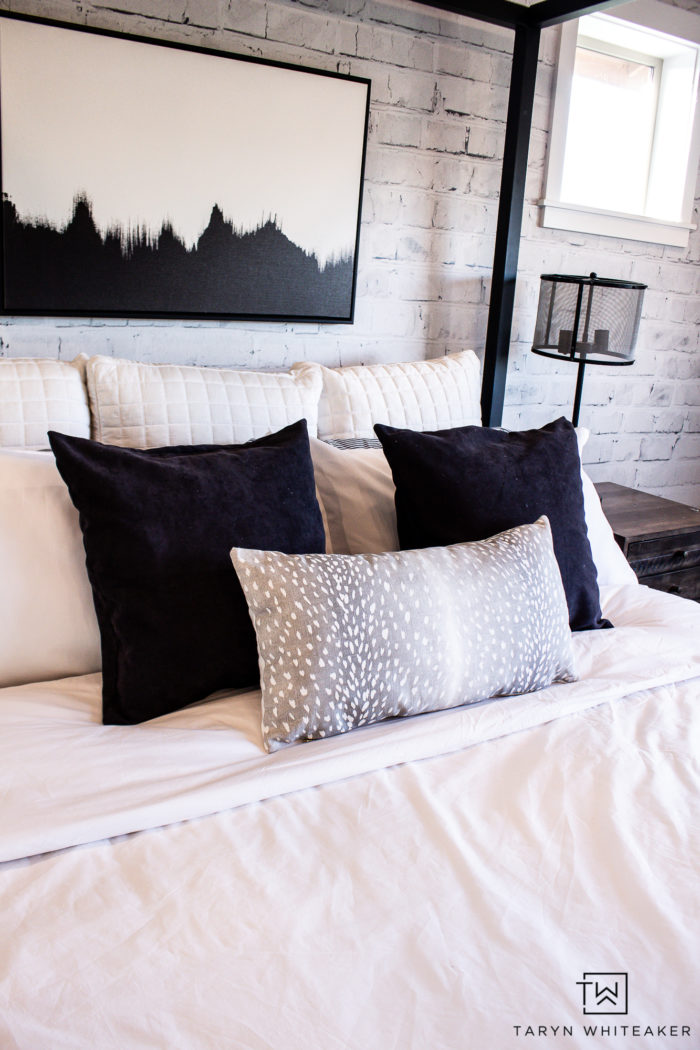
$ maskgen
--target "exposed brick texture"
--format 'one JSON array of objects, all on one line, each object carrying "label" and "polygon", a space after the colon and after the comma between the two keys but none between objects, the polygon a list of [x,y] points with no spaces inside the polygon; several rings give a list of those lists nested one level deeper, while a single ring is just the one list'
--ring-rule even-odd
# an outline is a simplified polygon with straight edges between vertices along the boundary
[{"label": "exposed brick texture", "polygon": [[[209,0],[0,0],[0,8],[369,77],[373,83],[355,325],[148,322],[2,319],[0,355],[72,357],[80,351],[142,359],[283,369],[299,358],[315,359],[330,365],[430,357],[469,347],[481,352],[485,335],[512,43],[509,31],[395,0]],[[558,36],[556,27],[542,34],[504,425],[524,428],[570,412],[576,370],[529,354],[541,272],[602,273],[649,284],[635,364],[630,368],[587,369],[581,420],[593,432],[584,455],[594,479],[637,485],[700,506],[700,232],[693,232],[688,250],[543,229],[538,226]]]}]

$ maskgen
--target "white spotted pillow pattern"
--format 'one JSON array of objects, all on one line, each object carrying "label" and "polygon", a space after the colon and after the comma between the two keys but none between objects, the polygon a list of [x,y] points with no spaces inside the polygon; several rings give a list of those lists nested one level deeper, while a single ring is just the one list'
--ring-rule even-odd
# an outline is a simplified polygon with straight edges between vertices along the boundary
[{"label": "white spotted pillow pattern", "polygon": [[553,550],[549,523],[545,516],[533,524],[515,528],[486,540],[439,548],[356,555],[294,555],[236,548],[231,553],[256,631],[261,676],[263,740],[268,751],[295,742],[332,736],[375,721],[458,706],[487,698],[529,692],[556,682],[576,679],[566,599]]}]

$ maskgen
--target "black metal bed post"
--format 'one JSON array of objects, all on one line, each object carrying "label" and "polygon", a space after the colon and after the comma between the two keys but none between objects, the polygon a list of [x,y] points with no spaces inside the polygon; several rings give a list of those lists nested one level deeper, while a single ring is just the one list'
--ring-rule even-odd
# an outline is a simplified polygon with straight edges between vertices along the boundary
[{"label": "black metal bed post", "polygon": [[483,371],[481,404],[483,425],[501,426],[510,345],[511,331],[527,168],[529,143],[535,88],[540,31],[539,27],[522,24],[515,27],[515,34],[499,205]]},{"label": "black metal bed post", "polygon": [[540,0],[530,6],[505,0],[416,0],[422,5],[451,12],[515,30],[511,78],[490,302],[483,368],[481,407],[483,425],[499,426],[502,420],[511,331],[528,153],[537,66],[540,30],[592,12],[615,8],[628,0]]}]

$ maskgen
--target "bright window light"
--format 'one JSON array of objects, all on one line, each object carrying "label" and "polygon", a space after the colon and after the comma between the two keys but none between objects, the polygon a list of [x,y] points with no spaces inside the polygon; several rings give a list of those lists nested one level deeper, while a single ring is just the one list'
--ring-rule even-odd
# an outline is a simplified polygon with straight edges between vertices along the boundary
[{"label": "bright window light", "polygon": [[577,45],[572,85],[569,123],[562,181],[562,199],[575,203],[609,209],[645,213],[657,105],[659,66],[641,56],[634,58],[599,50],[587,42]]},{"label": "bright window light", "polygon": [[[545,226],[684,246],[688,243],[700,147],[700,122],[696,117],[700,56],[700,16],[648,0],[624,6],[632,12],[624,18],[595,13],[563,26],[549,150],[546,190],[542,218]],[[667,32],[670,17],[683,36]]]}]

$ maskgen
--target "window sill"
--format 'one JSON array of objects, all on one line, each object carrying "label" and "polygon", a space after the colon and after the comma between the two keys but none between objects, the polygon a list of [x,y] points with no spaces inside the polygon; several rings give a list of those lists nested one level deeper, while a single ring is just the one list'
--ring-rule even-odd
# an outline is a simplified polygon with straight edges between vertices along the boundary
[{"label": "window sill", "polygon": [[584,206],[569,204],[547,200],[538,201],[541,210],[541,223],[544,227],[567,230],[576,232],[636,240],[684,248],[688,246],[690,233],[696,229],[696,225],[657,219],[637,215],[592,209]]}]

